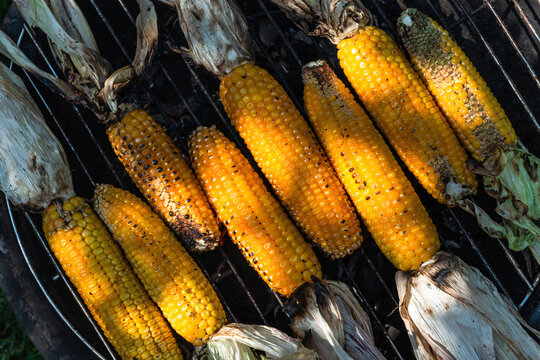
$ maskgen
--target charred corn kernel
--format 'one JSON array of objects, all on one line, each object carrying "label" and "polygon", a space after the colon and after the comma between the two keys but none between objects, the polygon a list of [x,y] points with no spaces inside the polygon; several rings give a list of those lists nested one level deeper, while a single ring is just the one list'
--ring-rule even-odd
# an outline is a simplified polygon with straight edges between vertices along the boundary
[{"label": "charred corn kernel", "polygon": [[333,258],[339,258],[351,253],[361,245],[362,241],[360,225],[348,198],[326,156],[309,127],[284,90],[267,71],[252,64],[245,64],[238,67],[221,81],[220,94],[225,109],[233,124],[239,132],[262,171],[272,185],[278,196],[295,221],[302,229],[322,250]]},{"label": "charred corn kernel", "polygon": [[439,240],[435,227],[417,195],[384,141],[366,114],[345,86],[325,62],[320,61],[306,65],[303,70],[304,92],[304,103],[314,129],[348,193],[377,244],[391,262],[400,270],[409,270],[418,268],[421,263],[427,261],[439,248]]},{"label": "charred corn kernel", "polygon": [[310,280],[312,275],[320,276],[321,270],[319,262],[310,246],[304,241],[299,231],[289,219],[277,200],[266,189],[261,179],[233,143],[215,128],[200,127],[191,135],[189,143],[190,154],[195,172],[199,179],[220,219],[226,226],[231,239],[240,249],[245,257],[268,285],[273,290],[288,297],[297,287]]},{"label": "charred corn kernel", "polygon": [[204,194],[193,172],[177,148],[161,126],[145,110],[139,109],[126,114],[121,121],[111,125],[107,130],[108,137],[115,152],[132,179],[154,209],[169,225],[179,236],[189,251],[205,251],[214,249],[219,243],[219,231],[216,219]]},{"label": "charred corn kernel", "polygon": [[506,144],[514,144],[518,141],[515,132],[504,111],[481,76],[459,46],[451,39],[447,31],[443,30],[436,22],[416,9],[407,9],[402,15],[398,21],[399,32],[415,66],[463,144],[476,160],[483,161],[492,151],[495,146]]},{"label": "charred corn kernel", "polygon": [[[439,110],[430,94],[397,45],[383,30],[370,26],[360,29],[354,36],[338,42],[338,58],[347,77],[378,126],[386,136],[401,158],[425,189],[439,202],[454,205],[455,200],[476,191],[477,184],[475,176],[466,169],[467,155],[452,130]],[[392,54],[392,59],[387,62],[384,53]]]},{"label": "charred corn kernel", "polygon": [[171,331],[156,305],[152,301],[103,224],[88,204],[81,197],[73,197],[63,203],[51,204],[43,214],[43,231],[52,251],[105,335],[123,359],[183,359]]},{"label": "charred corn kernel", "polygon": [[[114,238],[120,245],[149,294],[158,305],[174,330],[188,341],[196,346],[204,344],[210,335],[219,329],[227,320],[220,301],[211,285],[197,265],[166,225],[143,201],[127,191],[108,185],[96,185],[94,204],[96,211],[110,230]],[[203,313],[208,305],[204,305],[203,299],[212,304],[212,308],[216,310],[216,314],[203,318]]]}]

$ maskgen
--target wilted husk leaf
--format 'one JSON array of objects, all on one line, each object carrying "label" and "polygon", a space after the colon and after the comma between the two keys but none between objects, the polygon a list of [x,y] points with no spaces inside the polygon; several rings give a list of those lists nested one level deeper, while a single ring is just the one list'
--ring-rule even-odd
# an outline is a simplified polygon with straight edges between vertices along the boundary
[{"label": "wilted husk leaf", "polygon": [[137,32],[137,49],[132,63],[113,72],[111,65],[100,54],[93,35],[87,22],[77,4],[72,0],[15,0],[19,10],[27,23],[31,26],[40,28],[47,36],[55,57],[68,81],[57,79],[37,68],[9,39],[6,34],[0,31],[0,52],[25,69],[45,79],[70,100],[83,103],[93,111],[103,122],[110,118],[109,110],[115,114],[120,107],[117,103],[116,94],[118,90],[143,73],[150,64],[157,47],[158,38],[157,17],[153,4],[150,0],[138,0],[140,12],[136,20]]},{"label": "wilted husk leaf", "polygon": [[539,339],[540,333],[528,326],[508,300],[501,295],[493,284],[475,268],[469,266],[456,256],[440,251],[432,259],[425,263],[417,270],[411,273],[399,272],[395,275],[400,301],[400,313],[405,323],[417,359],[449,360],[454,359],[517,359],[540,359],[540,348],[537,342],[526,330]]},{"label": "wilted husk leaf", "polygon": [[[305,348],[301,343],[278,330],[267,326],[232,323],[222,327],[219,331],[211,336],[204,349],[198,349],[198,354],[193,358],[203,360],[203,359],[214,360],[227,360],[231,359],[240,360],[247,360],[270,359],[291,360],[295,359],[302,360],[317,360],[317,355],[313,351]],[[258,352],[264,353],[260,356]]]},{"label": "wilted husk leaf", "polygon": [[360,359],[365,360],[380,360],[385,358],[376,347],[374,341],[370,322],[368,317],[346,284],[336,281],[325,281],[314,278],[314,281],[303,285],[292,296],[285,310],[293,317],[292,328],[296,335],[303,338],[306,346],[316,351],[321,359],[334,360]]},{"label": "wilted husk leaf", "polygon": [[496,213],[501,216],[502,222],[493,221],[490,216],[476,204],[468,199],[459,204],[462,208],[476,216],[481,227],[485,232],[496,238],[506,238],[509,244],[509,248],[516,251],[520,251],[529,246],[540,264],[537,250],[540,245],[540,159],[523,149],[505,146],[505,147],[493,149],[493,154],[481,164],[470,164],[471,170],[483,176],[484,187],[487,193],[497,200]]},{"label": "wilted husk leaf", "polygon": [[337,44],[342,40],[351,37],[361,28],[375,23],[375,19],[360,0],[273,0],[287,15],[294,23],[304,31],[311,35],[327,37],[332,43]]},{"label": "wilted husk leaf", "polygon": [[30,210],[39,211],[48,206],[54,198],[68,198],[74,195],[71,175],[65,154],[59,142],[47,126],[39,109],[27,91],[21,79],[0,62],[0,188],[15,206],[22,206]]}]

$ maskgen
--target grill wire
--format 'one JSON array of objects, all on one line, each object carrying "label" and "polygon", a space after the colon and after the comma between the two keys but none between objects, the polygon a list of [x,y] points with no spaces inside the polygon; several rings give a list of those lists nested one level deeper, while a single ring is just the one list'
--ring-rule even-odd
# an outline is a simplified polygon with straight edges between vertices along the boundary
[{"label": "grill wire", "polygon": [[[192,64],[190,60],[160,49],[152,78],[162,80],[168,90],[165,103],[157,80],[139,92],[151,105],[153,114],[166,128],[177,145],[185,152],[187,131],[200,124],[215,124],[238,144],[251,163],[255,164],[239,136],[231,126],[216,97],[217,81]],[[439,205],[412,181],[441,233],[442,250],[455,253],[485,273],[519,310],[538,304],[540,275],[523,255],[510,252],[502,241],[490,239],[478,232],[473,220],[460,211]],[[77,193],[90,198],[96,182],[108,182],[137,192],[108,145],[103,128],[88,111],[76,105],[68,105],[21,69],[17,69],[23,76],[52,129],[64,146],[72,167]],[[9,219],[20,249],[37,285],[60,318],[98,359],[115,359],[119,358],[96,324],[50,250],[42,234],[40,217],[11,207],[6,198]],[[317,251],[327,277],[347,282],[371,318],[377,343],[388,359],[409,359],[412,354],[406,332],[397,312],[398,301],[393,279],[393,268],[381,255],[366,232],[366,244],[348,259],[329,262]],[[540,86],[534,63],[512,35],[513,29],[502,20],[505,15],[490,1],[406,1],[407,5],[421,9],[431,15],[455,37],[459,30],[470,32],[474,41],[483,45],[476,51],[485,51],[515,99],[524,129],[529,129],[530,133],[518,132],[525,142],[538,136],[540,126],[535,114],[538,109],[532,108],[508,71],[510,56],[500,60],[488,38],[480,29],[478,17],[490,15],[494,19],[489,23],[507,39],[533,85],[532,89],[537,91]],[[259,63],[268,69],[284,87],[298,108],[302,110],[299,68],[309,60],[298,46],[298,41],[304,41],[315,55],[326,60],[344,80],[335,57],[335,49],[324,40],[309,38],[298,31],[266,0],[238,1],[248,15]],[[218,293],[230,321],[263,323],[287,331],[287,316],[282,312],[283,298],[269,290],[242,258],[241,254],[226,238],[223,246],[209,254],[193,256]],[[90,0],[83,8],[93,29],[103,26],[103,34],[98,34],[98,44],[116,45],[122,63],[129,61],[133,46],[136,7],[121,0],[111,2]],[[540,39],[538,32],[538,17],[530,0],[507,0],[504,4],[515,13],[537,56]],[[57,76],[50,52],[42,38],[24,24],[16,40],[24,52],[36,52],[38,65]],[[379,20],[379,25],[397,39],[393,21],[400,10],[395,1],[368,0],[365,4]],[[130,37],[115,29],[117,19],[111,20],[113,14],[128,20]],[[281,44],[281,51],[264,39],[264,25],[276,35],[273,41]],[[442,15],[443,6],[456,14],[457,19],[450,23],[448,16]],[[158,5],[158,13],[174,14]],[[189,351],[189,345],[180,339],[184,351]],[[180,108],[180,112],[171,108],[172,101]],[[173,36],[181,38],[177,25]]]}]

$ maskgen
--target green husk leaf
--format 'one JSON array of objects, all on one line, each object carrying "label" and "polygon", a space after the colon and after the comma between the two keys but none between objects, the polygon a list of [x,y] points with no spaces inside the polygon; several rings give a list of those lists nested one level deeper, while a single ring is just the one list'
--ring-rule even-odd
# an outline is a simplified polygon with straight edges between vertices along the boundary
[{"label": "green husk leaf", "polygon": [[[466,200],[459,203],[462,208],[476,216],[480,226],[485,232],[494,237],[508,239],[509,248],[515,251],[520,251],[527,247],[538,248],[540,241],[540,159],[525,150],[514,147],[505,146],[495,148],[490,156],[481,164],[470,163],[470,167],[473,172],[483,175],[484,188],[488,194],[496,199],[497,205],[495,210],[502,220],[500,223],[496,222],[483,210],[471,200]],[[533,251],[537,256],[539,251]]]},{"label": "green husk leaf", "polygon": [[0,150],[0,188],[14,205],[23,207],[29,210],[40,211],[50,204],[53,199],[58,198],[66,199],[74,195],[71,175],[65,154],[60,143],[47,126],[39,109],[26,89],[21,79],[0,62]]},{"label": "green husk leaf", "polygon": [[450,359],[538,359],[540,355],[540,347],[537,341],[540,337],[540,333],[526,324],[509,300],[499,293],[494,285],[476,269],[471,267],[455,256],[444,252],[439,252],[416,271],[410,273],[400,272],[396,273],[396,283],[400,300],[400,313],[405,323],[417,359],[445,360]]},{"label": "green husk leaf", "polygon": [[327,37],[332,43],[336,44],[340,41],[354,35],[362,27],[374,24],[375,19],[372,15],[359,0],[272,0],[275,4],[279,6],[296,25],[309,34],[319,36]]},{"label": "green husk leaf", "polygon": [[[267,326],[231,323],[221,328],[218,332],[212,335],[208,341],[205,349],[199,349],[197,359],[224,360],[228,359],[245,360],[272,359],[291,360],[295,359],[316,360],[317,356],[314,351],[304,348],[301,343],[278,330]],[[261,355],[256,354],[255,350],[264,353]]]},{"label": "green husk leaf", "polygon": [[369,319],[346,284],[336,281],[324,281],[315,278],[313,282],[304,285],[293,294],[286,310],[293,316],[292,329],[296,335],[303,338],[306,346],[316,351],[322,359],[331,360],[335,359],[342,360],[352,359],[373,360],[385,359],[375,345]]}]

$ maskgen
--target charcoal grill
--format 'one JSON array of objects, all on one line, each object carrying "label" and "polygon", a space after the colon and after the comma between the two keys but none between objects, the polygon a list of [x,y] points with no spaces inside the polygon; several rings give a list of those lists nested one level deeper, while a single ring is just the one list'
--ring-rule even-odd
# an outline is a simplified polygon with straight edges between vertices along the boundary
[{"label": "charcoal grill", "polygon": [[[16,209],[4,197],[0,202],[0,214],[3,230],[0,234],[0,283],[23,325],[41,352],[50,359],[119,359],[118,355],[104,337],[51,253],[42,234],[40,216]],[[414,1],[404,1],[407,6],[421,9],[442,24],[465,50],[487,81],[507,112],[524,144],[535,154],[539,155],[540,82],[537,75],[540,59],[540,7],[535,0],[442,0]],[[160,27],[160,48],[152,72],[129,90],[139,102],[147,107],[166,128],[177,145],[185,151],[187,134],[199,124],[215,124],[240,147],[252,164],[256,166],[241,139],[229,123],[217,97],[218,81],[184,57],[169,50],[165,43],[185,44],[178,25],[173,20],[175,12],[163,5],[157,5]],[[540,329],[540,273],[527,252],[517,253],[508,251],[503,241],[489,238],[480,231],[472,218],[458,209],[450,209],[437,203],[418,185],[411,174],[407,173],[441,234],[442,249],[456,254],[488,276],[532,325]],[[86,109],[66,102],[22,69],[15,68],[40,107],[48,123],[65,148],[73,173],[76,193],[89,199],[97,182],[110,183],[138,192],[114,155],[105,135],[105,127]],[[389,359],[413,359],[412,351],[402,322],[396,309],[398,304],[393,277],[395,271],[366,233],[366,244],[346,260],[330,261],[318,252],[326,277],[346,282],[351,287],[372,320],[377,345]],[[302,109],[301,65],[322,57],[345,79],[338,65],[334,47],[323,39],[310,38],[298,30],[267,0],[239,0],[239,4],[248,18],[256,49],[258,64],[268,69],[284,87],[298,107]],[[194,256],[220,297],[231,321],[266,324],[288,332],[288,320],[282,309],[284,299],[270,291],[242,257],[239,250],[225,237],[224,246],[210,253]],[[127,63],[134,51],[136,4],[124,0],[108,1],[91,0],[80,4],[96,34],[102,52],[116,67]],[[43,68],[59,74],[43,35],[28,28],[13,9],[3,28],[32,59]],[[365,0],[365,5],[378,19],[378,24],[396,39],[395,23],[403,1]],[[475,199],[482,204],[494,204],[484,194]],[[186,353],[192,349],[179,339]]]}]

